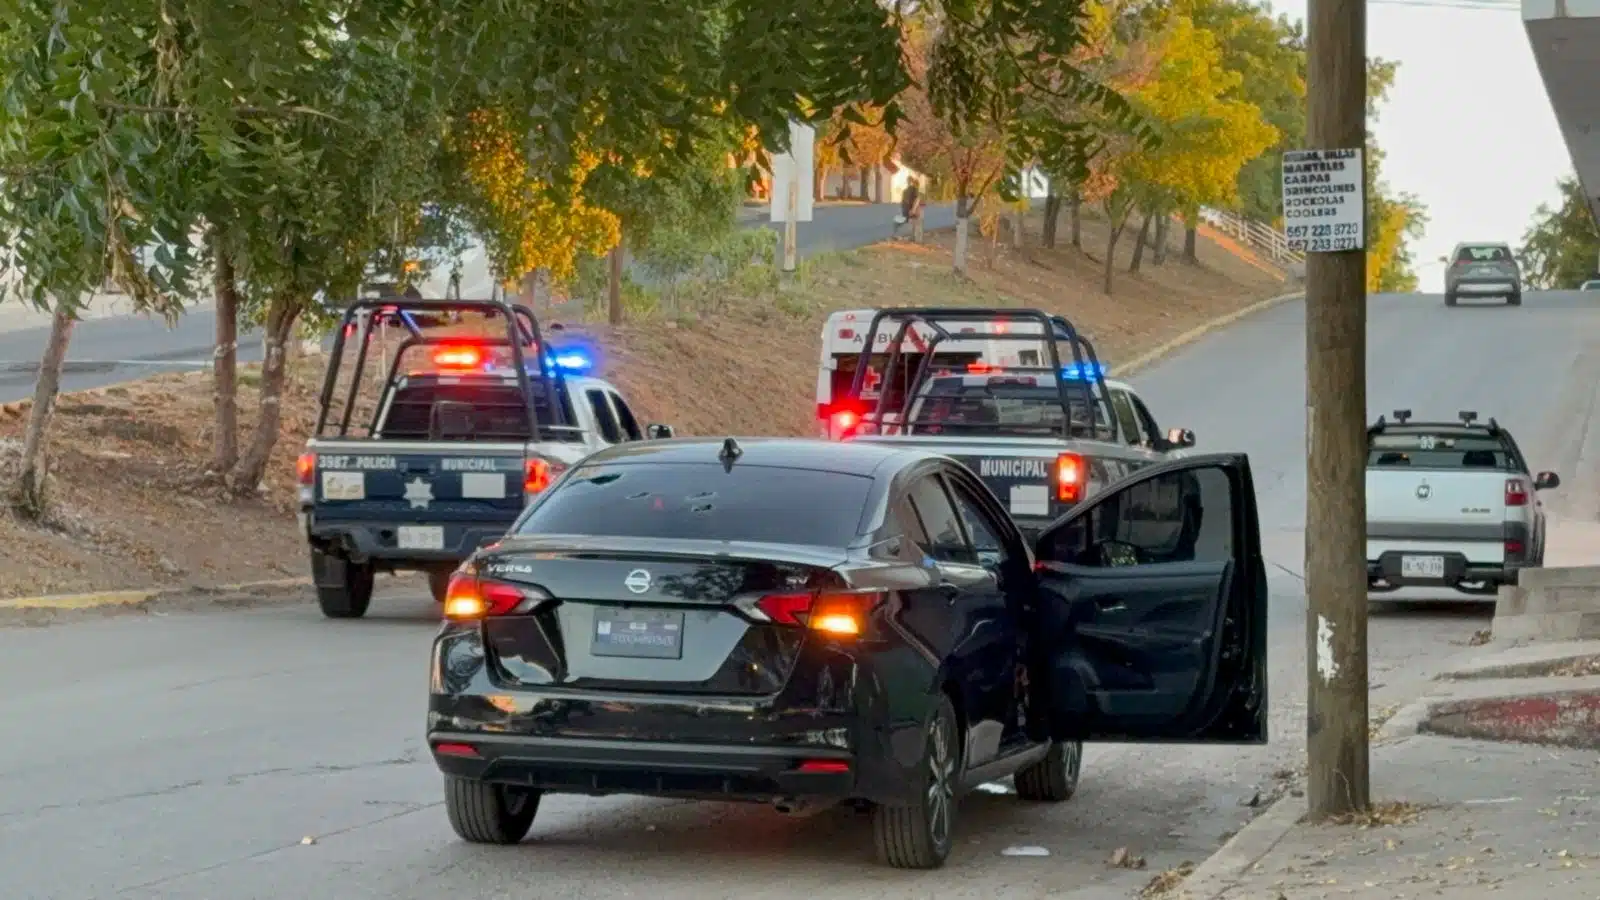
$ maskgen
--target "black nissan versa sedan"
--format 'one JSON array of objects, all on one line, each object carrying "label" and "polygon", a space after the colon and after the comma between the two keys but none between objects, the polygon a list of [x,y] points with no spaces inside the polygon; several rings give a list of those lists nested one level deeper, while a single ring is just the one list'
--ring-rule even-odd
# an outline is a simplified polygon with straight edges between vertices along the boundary
[{"label": "black nissan versa sedan", "polygon": [[427,741],[442,772],[449,822],[469,842],[516,843],[528,833],[543,793],[632,794],[761,802],[787,813],[847,802],[871,810],[877,854],[894,867],[936,868],[950,853],[959,797],[979,783],[1012,775],[1022,800],[1060,802],[1077,789],[1083,741],[1259,743],[1266,739],[1266,585],[1251,472],[1243,454],[1196,456],[1143,468],[1065,515],[1029,547],[994,495],[962,463],[925,451],[864,443],[728,438],[628,443],[596,453],[567,472],[524,512],[505,539],[466,560],[448,587],[444,624],[433,646]]}]

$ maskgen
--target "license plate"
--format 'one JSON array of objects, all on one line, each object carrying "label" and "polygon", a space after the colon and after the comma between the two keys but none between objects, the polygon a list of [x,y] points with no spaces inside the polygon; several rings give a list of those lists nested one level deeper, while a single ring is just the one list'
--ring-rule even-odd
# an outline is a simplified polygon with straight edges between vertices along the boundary
[{"label": "license plate", "polygon": [[365,499],[365,472],[328,471],[321,473],[322,499],[327,500],[349,501]]},{"label": "license plate", "polygon": [[1010,488],[1009,497],[1009,510],[1013,515],[1046,516],[1050,515],[1049,488],[1043,485],[1015,485]]},{"label": "license plate", "polygon": [[502,473],[462,473],[461,478],[461,495],[463,499],[504,499],[506,495],[506,475]]},{"label": "license plate", "polygon": [[426,550],[444,550],[443,526],[400,526],[397,533],[397,546],[401,549]]},{"label": "license plate", "polygon": [[1408,555],[1401,558],[1401,577],[1408,578],[1443,578],[1445,571],[1444,558],[1440,556],[1414,556]]},{"label": "license plate", "polygon": [[681,612],[597,609],[595,613],[595,625],[591,652],[596,656],[666,659],[679,659],[682,655],[683,616]]}]

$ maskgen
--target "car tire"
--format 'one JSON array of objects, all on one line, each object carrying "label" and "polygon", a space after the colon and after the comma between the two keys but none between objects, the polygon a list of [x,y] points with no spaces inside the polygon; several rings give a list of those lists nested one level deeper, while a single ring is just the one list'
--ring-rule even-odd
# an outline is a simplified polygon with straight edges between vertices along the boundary
[{"label": "car tire", "polygon": [[1057,742],[1051,746],[1045,758],[1018,771],[1014,778],[1018,796],[1025,801],[1055,803],[1067,801],[1075,794],[1080,780],[1083,749],[1083,742]]},{"label": "car tire", "polygon": [[1444,296],[1444,302],[1447,307],[1453,307],[1457,305],[1457,296],[1447,291]]},{"label": "car tire", "polygon": [[941,696],[927,727],[923,757],[918,770],[921,777],[917,798],[912,804],[901,806],[879,805],[873,809],[872,824],[877,855],[881,861],[894,868],[933,869],[942,866],[951,851],[956,814],[958,781],[961,774],[962,735],[954,708],[948,697]]},{"label": "car tire", "polygon": [[375,569],[369,564],[356,564],[339,557],[313,550],[313,571],[319,572],[328,567],[337,567],[340,571],[340,584],[329,586],[317,583],[316,592],[319,606],[325,617],[335,619],[350,619],[363,617],[369,607],[374,587]]},{"label": "car tire", "polygon": [[446,813],[452,828],[461,839],[470,843],[508,845],[519,843],[527,836],[538,810],[542,793],[534,789],[503,785],[446,775],[444,779]]},{"label": "car tire", "polygon": [[1510,306],[1521,306],[1522,298],[1520,292],[1508,296],[1507,303]]}]

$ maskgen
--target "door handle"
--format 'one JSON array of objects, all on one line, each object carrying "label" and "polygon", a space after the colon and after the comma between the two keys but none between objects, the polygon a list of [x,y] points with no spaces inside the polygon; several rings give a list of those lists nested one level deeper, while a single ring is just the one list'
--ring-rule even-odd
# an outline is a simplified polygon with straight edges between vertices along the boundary
[{"label": "door handle", "polygon": [[1100,612],[1119,612],[1127,609],[1127,605],[1121,598],[1115,597],[1102,597],[1095,600],[1097,608]]},{"label": "door handle", "polygon": [[962,591],[958,585],[947,582],[939,584],[938,590],[946,599],[948,604],[954,605]]}]

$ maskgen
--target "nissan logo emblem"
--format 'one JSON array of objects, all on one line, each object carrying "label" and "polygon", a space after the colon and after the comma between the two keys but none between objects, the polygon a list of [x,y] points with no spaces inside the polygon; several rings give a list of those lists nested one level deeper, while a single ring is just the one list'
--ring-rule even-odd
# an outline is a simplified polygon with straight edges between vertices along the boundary
[{"label": "nissan logo emblem", "polygon": [[1427,500],[1431,495],[1431,488],[1428,484],[1424,482],[1417,487],[1416,492],[1416,496],[1422,500]]},{"label": "nissan logo emblem", "polygon": [[649,590],[651,583],[651,576],[649,572],[643,569],[636,569],[628,573],[624,581],[625,587],[634,594],[642,594]]}]

